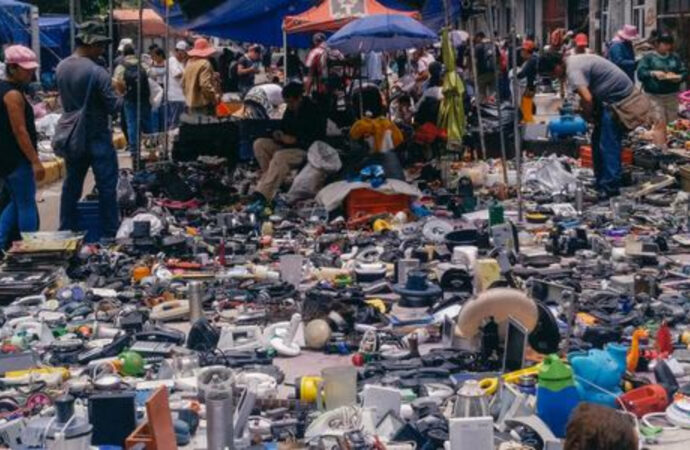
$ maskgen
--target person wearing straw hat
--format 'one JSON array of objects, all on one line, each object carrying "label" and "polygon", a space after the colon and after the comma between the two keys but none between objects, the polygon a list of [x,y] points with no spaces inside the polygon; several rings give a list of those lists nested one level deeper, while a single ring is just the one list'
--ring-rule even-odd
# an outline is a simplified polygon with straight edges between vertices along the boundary
[{"label": "person wearing straw hat", "polygon": [[635,78],[635,69],[636,65],[635,58],[635,53],[633,45],[633,41],[638,38],[638,34],[637,27],[630,25],[625,25],[622,29],[618,31],[609,48],[608,55],[608,59],[624,71],[633,83]]},{"label": "person wearing straw hat", "polygon": [[213,68],[209,60],[217,51],[205,38],[199,38],[195,41],[193,49],[188,52],[189,60],[183,74],[182,81],[182,87],[185,99],[186,107],[190,113],[197,113],[207,115],[211,115],[215,114],[215,107],[220,100],[220,91]]},{"label": "person wearing straw hat", "polygon": [[89,168],[93,170],[99,197],[99,211],[105,237],[115,236],[119,225],[119,213],[116,197],[116,190],[118,178],[118,159],[112,143],[112,132],[110,128],[110,116],[118,112],[122,103],[113,90],[111,79],[106,69],[95,62],[104,55],[111,41],[103,24],[94,20],[79,25],[76,40],[77,47],[74,54],[62,61],[58,66],[56,72],[57,85],[62,105],[65,112],[77,111],[83,108],[86,121],[84,128],[86,147],[80,156],[66,159],[66,177],[63,184],[60,211],[60,230],[79,230],[77,204],[82,195],[84,181]]},{"label": "person wearing straw hat", "polygon": [[39,227],[39,217],[35,199],[36,191],[36,181],[41,181],[45,176],[45,170],[38,156],[37,147],[37,134],[32,105],[27,101],[24,91],[33,78],[38,65],[37,55],[30,49],[20,45],[12,45],[5,49],[6,79],[0,81],[0,134],[4,146],[0,154],[0,174],[10,195],[10,200],[0,216],[0,249],[4,251],[15,237],[20,237],[20,232],[36,232]]}]

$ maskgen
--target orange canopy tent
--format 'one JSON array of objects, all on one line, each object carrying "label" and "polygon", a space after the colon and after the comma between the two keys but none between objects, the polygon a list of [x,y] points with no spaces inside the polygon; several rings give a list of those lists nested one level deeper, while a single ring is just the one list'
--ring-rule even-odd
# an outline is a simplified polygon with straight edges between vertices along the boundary
[{"label": "orange canopy tent", "polygon": [[368,15],[379,14],[400,14],[419,19],[420,15],[415,11],[401,11],[386,7],[374,0],[324,0],[321,4],[298,15],[285,17],[283,24],[284,33],[289,34],[307,32],[334,32],[355,19]]}]

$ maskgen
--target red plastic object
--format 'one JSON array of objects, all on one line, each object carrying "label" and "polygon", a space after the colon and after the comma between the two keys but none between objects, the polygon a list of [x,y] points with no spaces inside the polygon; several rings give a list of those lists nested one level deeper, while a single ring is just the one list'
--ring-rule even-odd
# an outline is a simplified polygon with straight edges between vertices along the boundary
[{"label": "red plastic object", "polygon": [[633,163],[633,152],[631,148],[625,147],[627,148],[623,148],[621,156],[622,164],[625,165],[632,165]]},{"label": "red plastic object", "polygon": [[669,403],[666,391],[661,385],[656,384],[652,384],[629,391],[618,398],[624,404],[624,409],[640,418],[646,414],[656,412],[664,412]]},{"label": "red plastic object", "polygon": [[411,197],[403,194],[386,194],[366,188],[354,189],[349,193],[345,201],[345,205],[346,213],[348,218],[354,218],[360,216],[386,213],[395,214],[401,211],[408,211],[410,207]]},{"label": "red plastic object", "polygon": [[673,346],[671,333],[667,323],[664,321],[661,325],[657,333],[656,340],[656,348],[660,355],[670,355],[673,351]]},{"label": "red plastic object", "polygon": [[592,151],[591,146],[580,146],[580,163],[582,167],[587,168],[593,168],[593,164]]},{"label": "red plastic object", "polygon": [[[591,146],[581,146],[579,154],[580,158],[580,163],[581,167],[588,168],[593,168],[593,157],[592,150]],[[621,161],[623,165],[633,165],[633,153],[632,149],[627,147],[622,149],[621,157]]]}]

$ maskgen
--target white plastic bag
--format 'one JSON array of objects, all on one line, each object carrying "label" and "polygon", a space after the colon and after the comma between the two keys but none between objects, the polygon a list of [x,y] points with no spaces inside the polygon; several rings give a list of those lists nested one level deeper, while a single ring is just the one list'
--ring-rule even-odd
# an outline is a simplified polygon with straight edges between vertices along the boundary
[{"label": "white plastic bag", "polygon": [[337,150],[325,143],[317,140],[308,150],[307,159],[307,164],[297,176],[294,181],[287,195],[288,200],[290,203],[306,199],[314,198],[320,189],[324,186],[329,174],[337,172],[341,169],[342,165]]}]

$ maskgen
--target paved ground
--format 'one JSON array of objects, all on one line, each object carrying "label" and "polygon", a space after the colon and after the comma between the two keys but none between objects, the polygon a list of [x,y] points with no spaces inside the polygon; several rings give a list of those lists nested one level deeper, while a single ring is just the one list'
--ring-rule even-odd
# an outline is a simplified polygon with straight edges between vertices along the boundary
[{"label": "paved ground", "polygon": [[[40,216],[41,226],[41,231],[54,231],[58,229],[59,221],[59,212],[62,184],[62,180],[48,186],[41,188],[37,195],[37,202]],[[85,195],[91,192],[95,184],[92,171],[90,170],[85,181],[83,194]],[[131,160],[128,154],[119,152],[119,167],[131,167]]]}]

